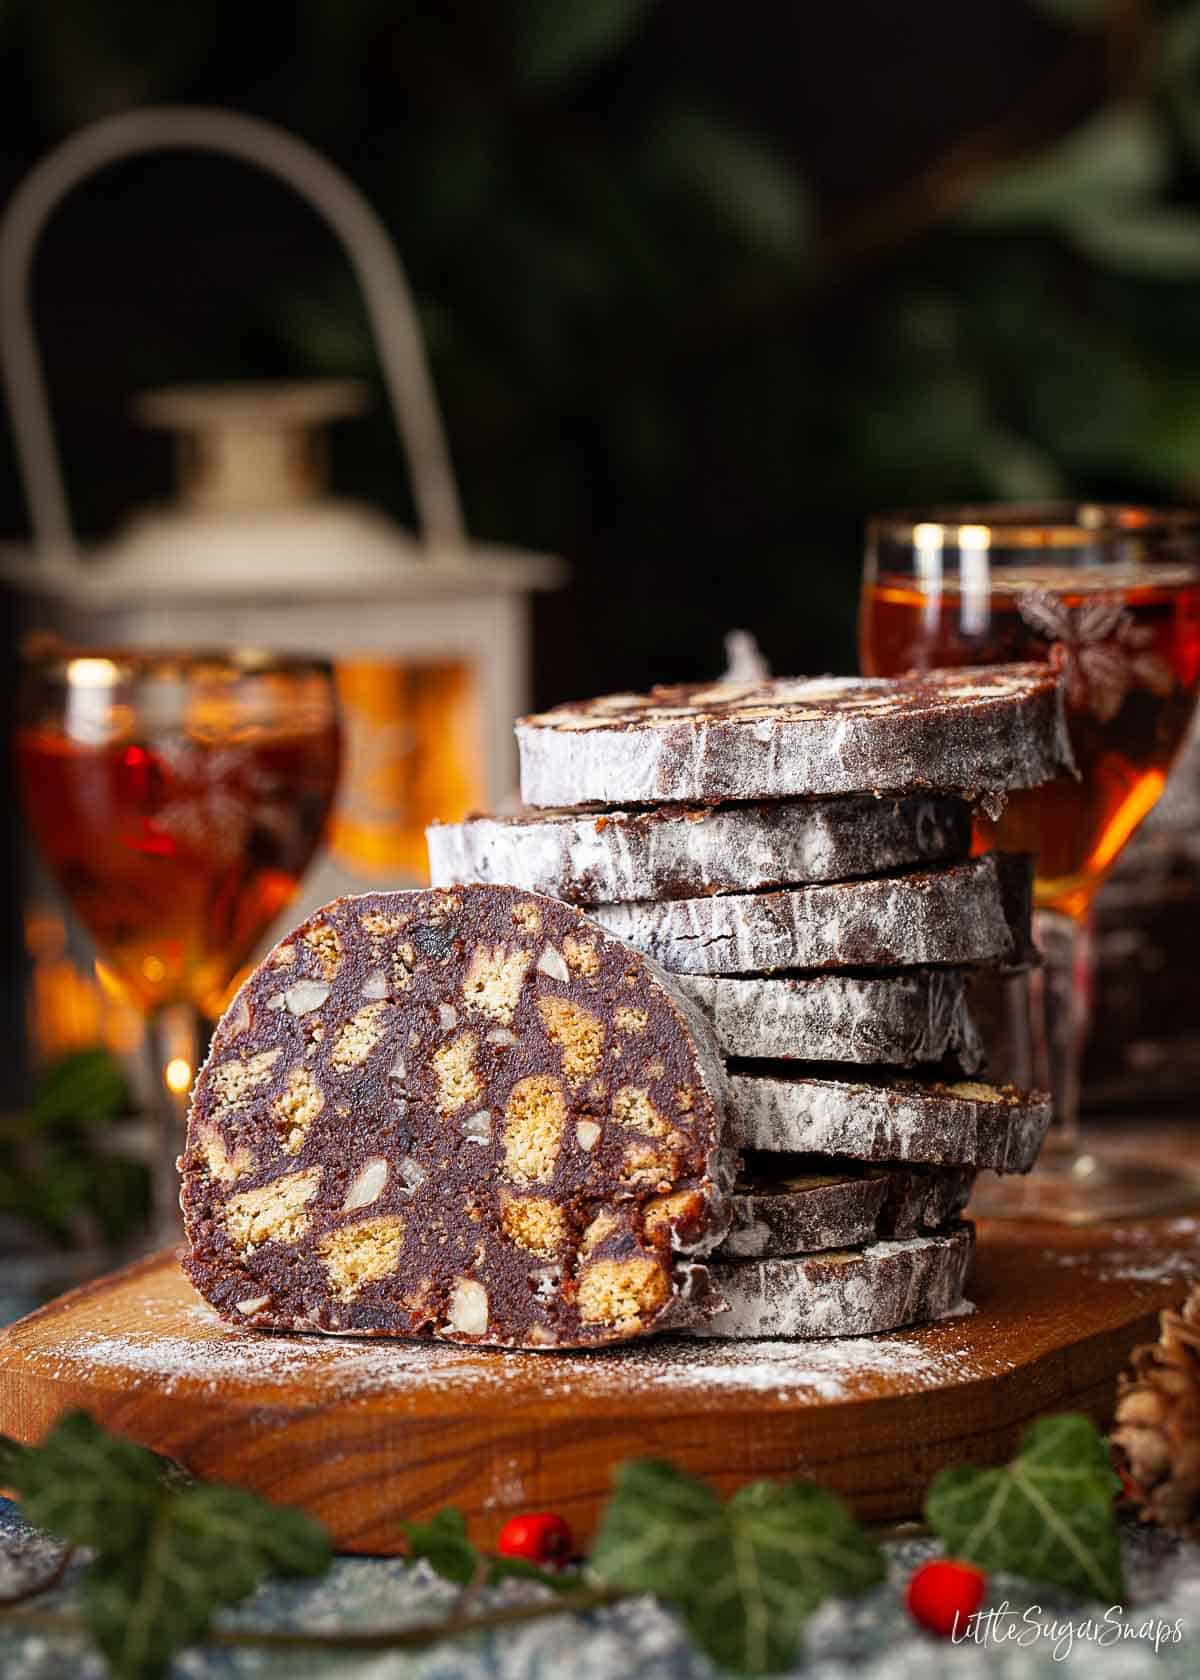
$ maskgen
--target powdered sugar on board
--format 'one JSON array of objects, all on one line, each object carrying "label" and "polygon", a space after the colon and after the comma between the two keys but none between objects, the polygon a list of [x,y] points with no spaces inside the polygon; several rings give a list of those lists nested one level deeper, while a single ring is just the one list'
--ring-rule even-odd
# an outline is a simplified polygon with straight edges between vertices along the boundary
[{"label": "powdered sugar on board", "polygon": [[778,1338],[743,1343],[659,1338],[629,1347],[578,1354],[510,1353],[447,1344],[271,1334],[227,1326],[198,1299],[179,1271],[162,1260],[135,1269],[99,1291],[84,1291],[4,1332],[0,1363],[27,1396],[50,1392],[55,1406],[86,1404],[103,1416],[115,1398],[124,1411],[140,1392],[180,1406],[180,1417],[266,1417],[363,1407],[402,1419],[428,1415],[430,1395],[437,1413],[574,1418],[586,1407],[590,1415],[699,1416],[714,1411],[796,1411],[980,1385],[1011,1375],[1063,1345],[1063,1307],[1081,1300],[1092,1326],[1114,1325],[1177,1301],[1200,1271],[1200,1218],[1053,1236],[1023,1227],[1000,1227],[985,1236],[972,1294],[980,1311],[908,1331],[807,1343]]},{"label": "powdered sugar on board", "polygon": [[203,1302],[183,1304],[175,1289],[144,1296],[144,1328],[109,1334],[103,1327],[79,1332],[50,1349],[30,1351],[41,1376],[65,1382],[85,1379],[101,1388],[148,1383],[167,1395],[184,1393],[265,1399],[264,1390],[281,1390],[301,1378],[309,1389],[329,1388],[339,1400],[386,1393],[402,1406],[406,1392],[436,1388],[486,1397],[510,1395],[516,1378],[535,1378],[540,1399],[553,1403],[581,1395],[618,1400],[634,1388],[689,1400],[717,1389],[797,1404],[851,1400],[873,1394],[885,1378],[890,1391],[916,1392],[995,1374],[996,1359],[980,1364],[960,1342],[951,1323],[903,1335],[833,1339],[815,1345],[775,1339],[746,1344],[695,1343],[665,1336],[625,1348],[570,1355],[511,1353],[434,1343],[275,1335],[231,1329]]}]

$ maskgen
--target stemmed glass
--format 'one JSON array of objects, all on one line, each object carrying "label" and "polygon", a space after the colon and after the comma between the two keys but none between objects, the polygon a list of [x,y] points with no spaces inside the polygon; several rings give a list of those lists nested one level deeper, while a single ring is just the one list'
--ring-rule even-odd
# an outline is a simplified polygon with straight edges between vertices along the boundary
[{"label": "stemmed glass", "polygon": [[1070,736],[1080,775],[1011,796],[997,823],[978,818],[974,846],[1036,852],[1036,931],[1045,965],[1031,983],[1033,1076],[1053,1093],[1054,1125],[1032,1179],[994,1181],[976,1197],[976,1207],[991,1214],[1084,1221],[1146,1214],[1196,1197],[1200,1184],[1181,1170],[1080,1145],[1079,1078],[1090,996],[1089,919],[1094,897],[1124,845],[1158,799],[1194,712],[1200,675],[1200,515],[1125,505],[968,506],[908,512],[869,521],[860,622],[860,660],[866,674],[1014,661],[1047,661],[1061,674]]},{"label": "stemmed glass", "polygon": [[322,660],[246,652],[77,651],[40,637],[25,649],[15,754],[24,808],[43,858],[93,940],[107,969],[145,1017],[150,1087],[157,1103],[158,1141],[154,1179],[157,1236],[167,1241],[178,1229],[176,1157],[181,1140],[181,1120],[205,1022],[218,1014],[230,982],[276,914],[290,901],[320,841],[337,783],[339,739],[332,669]]}]

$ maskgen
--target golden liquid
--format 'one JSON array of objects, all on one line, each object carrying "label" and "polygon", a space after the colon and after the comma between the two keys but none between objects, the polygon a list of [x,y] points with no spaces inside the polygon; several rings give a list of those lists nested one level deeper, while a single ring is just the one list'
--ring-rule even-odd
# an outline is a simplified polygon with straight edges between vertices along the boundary
[{"label": "golden liquid", "polygon": [[462,660],[407,665],[383,660],[357,659],[338,663],[336,677],[345,741],[343,778],[331,832],[331,848],[354,873],[368,877],[428,879],[425,828],[434,820],[457,821],[485,802],[480,709],[474,670]]},{"label": "golden liquid", "polygon": [[[936,593],[911,578],[885,574],[863,594],[860,628],[861,665],[868,675],[889,675],[911,669],[1047,660],[1064,670],[1068,725],[1080,779],[1065,778],[1011,796],[998,823],[977,824],[976,850],[998,846],[1037,853],[1036,903],[1078,917],[1084,915],[1115,857],[1158,798],[1191,719],[1200,669],[1200,581],[1176,576],[1166,583],[1114,583],[1103,574],[1006,567],[989,594],[965,593],[953,582],[941,582]],[[1021,611],[1021,592],[1034,589],[1055,608],[1066,609],[1066,638],[1056,644],[1046,623],[1031,624]],[[1090,604],[1102,613],[1106,600],[1124,609],[1117,626],[1092,625],[1105,633],[1092,636],[1078,610]]]},{"label": "golden liquid", "polygon": [[42,855],[125,992],[146,1012],[168,1003],[191,1002],[211,1017],[220,1010],[230,977],[293,894],[320,840],[337,777],[338,736],[331,721],[305,729],[177,732],[172,738],[126,736],[93,744],[69,738],[58,726],[46,724],[18,731],[16,753],[24,803]]}]

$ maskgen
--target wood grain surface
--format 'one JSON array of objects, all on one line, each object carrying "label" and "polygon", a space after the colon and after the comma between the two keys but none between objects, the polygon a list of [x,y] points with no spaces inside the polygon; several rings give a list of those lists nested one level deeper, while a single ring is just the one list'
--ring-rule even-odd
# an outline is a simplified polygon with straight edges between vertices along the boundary
[{"label": "wood grain surface", "polygon": [[862,1515],[878,1519],[915,1515],[931,1475],[949,1463],[995,1463],[1011,1453],[1025,1424],[1041,1413],[1075,1407],[1107,1421],[1117,1374],[1135,1343],[1156,1334],[1156,1312],[1179,1301],[1200,1271],[1200,1218],[1185,1216],[1114,1228],[1071,1229],[1031,1224],[984,1224],[971,1294],[977,1311],[903,1334],[836,1343],[717,1344],[662,1340],[635,1349],[578,1354],[506,1354],[440,1345],[268,1335],[225,1328],[193,1291],[169,1253],[153,1257],[66,1295],[0,1335],[0,1430],[32,1442],[68,1407],[84,1406],[105,1424],[180,1460],[198,1475],[238,1483],[317,1514],[345,1551],[399,1550],[397,1524],[453,1502],[468,1514],[475,1536],[486,1544],[514,1510],[555,1508],[587,1539],[615,1465],[629,1456],[667,1456],[730,1491],[750,1478],[807,1475],[847,1498]]}]

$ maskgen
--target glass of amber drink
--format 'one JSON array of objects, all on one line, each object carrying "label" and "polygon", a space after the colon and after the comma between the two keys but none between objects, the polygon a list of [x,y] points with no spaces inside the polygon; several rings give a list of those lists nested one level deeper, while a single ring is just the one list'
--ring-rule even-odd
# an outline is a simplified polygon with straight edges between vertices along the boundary
[{"label": "glass of amber drink", "polygon": [[159,1234],[175,1229],[180,1118],[196,1064],[202,1024],[220,1013],[231,981],[277,913],[290,901],[321,839],[337,783],[339,738],[332,669],[322,661],[259,653],[76,651],[42,638],[26,648],[15,754],[23,806],[42,858],[95,943],[106,974],[146,1017],[150,1088],[158,1102],[161,1144],[155,1182]]},{"label": "glass of amber drink", "polygon": [[997,821],[978,817],[974,846],[1036,853],[1036,931],[1045,966],[1031,977],[1033,1075],[1053,1093],[1055,1122],[1038,1168],[1030,1179],[991,1181],[975,1204],[990,1214],[1086,1221],[1149,1213],[1197,1196],[1197,1180],[1166,1165],[1081,1146],[1078,1127],[1079,1075],[1090,998],[1089,917],[1094,899],[1117,855],[1157,800],[1192,719],[1200,677],[1200,515],[1130,506],[1070,505],[939,508],[876,518],[869,523],[859,638],[861,664],[867,674],[1018,661],[1046,661],[1060,673],[1077,776],[1011,795]]}]

